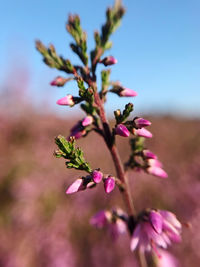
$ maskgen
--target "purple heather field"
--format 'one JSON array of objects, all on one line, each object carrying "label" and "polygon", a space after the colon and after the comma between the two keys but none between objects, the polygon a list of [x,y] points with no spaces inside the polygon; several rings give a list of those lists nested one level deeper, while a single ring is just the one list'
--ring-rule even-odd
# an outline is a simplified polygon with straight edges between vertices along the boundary
[{"label": "purple heather field", "polygon": [[[7,267],[30,267],[39,266],[57,267],[92,266],[96,267],[105,266],[127,267],[132,266],[138,266],[134,255],[129,248],[130,237],[126,234],[121,236],[114,243],[106,231],[93,228],[89,223],[91,216],[99,210],[111,207],[124,206],[117,187],[110,195],[106,195],[102,185],[73,195],[66,195],[65,191],[72,181],[82,173],[66,169],[62,159],[57,159],[53,156],[53,152],[56,148],[54,137],[59,134],[67,136],[71,127],[77,119],[72,110],[68,109],[71,114],[71,119],[62,118],[50,112],[42,113],[27,103],[26,98],[22,93],[10,94],[2,91],[0,118],[0,164],[1,168],[0,179],[0,266]],[[153,122],[149,129],[155,137],[146,142],[147,147],[157,154],[169,175],[169,179],[161,179],[142,173],[128,172],[133,197],[137,211],[141,210],[146,207],[153,207],[173,211],[184,225],[189,223],[191,227],[183,226],[182,243],[173,246],[169,249],[179,260],[181,267],[191,266],[195,267],[199,266],[200,258],[199,244],[200,238],[199,224],[200,216],[199,198],[200,194],[200,122],[196,119],[187,119],[171,117],[147,116]],[[90,132],[89,137],[78,140],[77,144],[84,149],[86,159],[90,162],[93,168],[101,167],[103,172],[115,174],[111,158],[101,138]],[[126,138],[118,137],[117,142],[124,163],[128,158],[129,152],[129,146]]]}]

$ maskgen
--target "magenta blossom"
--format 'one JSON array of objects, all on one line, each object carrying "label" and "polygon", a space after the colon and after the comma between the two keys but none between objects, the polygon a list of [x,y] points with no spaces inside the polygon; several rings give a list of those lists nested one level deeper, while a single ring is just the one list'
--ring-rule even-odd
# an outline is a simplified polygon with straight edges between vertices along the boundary
[{"label": "magenta blossom", "polygon": [[92,174],[93,181],[96,183],[100,183],[103,177],[103,173],[98,170],[94,170]]},{"label": "magenta blossom", "polygon": [[157,176],[163,178],[167,178],[168,176],[168,175],[162,168],[162,164],[159,160],[155,159],[148,159],[147,161],[148,167],[146,168],[146,172],[155,176]]},{"label": "magenta blossom", "polygon": [[152,136],[152,133],[144,128],[140,128],[142,129],[133,129],[133,134],[137,136],[148,138],[152,138],[153,134]]},{"label": "magenta blossom", "polygon": [[75,103],[73,99],[73,96],[72,95],[68,95],[64,97],[56,101],[58,102],[55,102],[59,105],[73,106]]},{"label": "magenta blossom", "polygon": [[79,191],[84,190],[85,188],[83,184],[84,182],[82,178],[79,178],[77,179],[70,185],[66,191],[66,194],[70,194],[75,193]]},{"label": "magenta blossom", "polygon": [[125,233],[127,230],[127,215],[120,209],[115,209],[111,211],[106,210],[100,211],[96,214],[90,219],[90,223],[94,226],[98,228],[106,228],[110,234],[113,239],[116,240],[117,237],[121,234]]},{"label": "magenta blossom", "polygon": [[57,76],[50,84],[50,85],[55,86],[61,87],[62,86],[67,82],[67,79],[64,78],[60,76]]},{"label": "magenta blossom", "polygon": [[105,64],[103,65],[105,66],[112,65],[117,63],[117,58],[116,60],[113,56],[110,56],[106,57],[103,59],[98,62]]},{"label": "magenta blossom", "polygon": [[120,92],[119,95],[122,97],[133,97],[137,96],[137,92],[136,92],[131,89],[127,88],[123,88]]},{"label": "magenta blossom", "polygon": [[87,116],[83,119],[81,123],[83,127],[84,126],[85,127],[91,125],[93,121],[93,117],[89,115]]},{"label": "magenta blossom", "polygon": [[123,137],[129,137],[130,133],[126,126],[122,124],[118,124],[115,129],[115,134],[118,135],[122,136]]},{"label": "magenta blossom", "polygon": [[151,211],[146,211],[142,214],[139,215],[137,224],[134,230],[132,237],[130,246],[132,251],[136,249],[137,245],[140,249],[150,251],[152,248],[156,253],[158,247],[165,248],[173,242],[181,242],[181,223],[179,222],[174,214],[168,211],[162,210],[149,210]]},{"label": "magenta blossom", "polygon": [[141,128],[146,127],[152,124],[151,123],[151,122],[145,119],[141,118],[135,118],[134,120],[134,124],[136,128]]},{"label": "magenta blossom", "polygon": [[157,159],[157,157],[154,153],[149,150],[145,149],[146,150],[142,150],[144,151],[142,152],[145,159]]},{"label": "magenta blossom", "polygon": [[104,188],[106,193],[110,193],[112,190],[113,192],[113,190],[115,186],[115,178],[111,176],[108,176],[104,181]]}]

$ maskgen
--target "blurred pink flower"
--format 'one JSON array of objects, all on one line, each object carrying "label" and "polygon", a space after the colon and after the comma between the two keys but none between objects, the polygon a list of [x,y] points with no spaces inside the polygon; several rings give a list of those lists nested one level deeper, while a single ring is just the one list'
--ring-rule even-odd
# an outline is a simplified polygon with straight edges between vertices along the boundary
[{"label": "blurred pink flower", "polygon": [[119,95],[122,97],[133,97],[137,96],[137,92],[136,92],[131,89],[127,88],[122,88],[124,89],[120,91]]},{"label": "blurred pink flower", "polygon": [[147,126],[151,125],[151,122],[145,119],[141,118],[135,118],[134,121],[135,127],[138,128],[147,127]]},{"label": "blurred pink flower", "polygon": [[75,103],[73,99],[73,96],[72,95],[68,95],[64,97],[56,101],[58,102],[55,102],[59,105],[73,106]]},{"label": "blurred pink flower", "polygon": [[138,222],[134,230],[132,237],[130,246],[132,251],[136,249],[137,245],[141,249],[150,251],[152,248],[156,254],[157,247],[167,248],[168,245],[171,245],[171,242],[181,242],[181,225],[174,214],[170,212],[162,210],[151,210],[145,212],[138,217]]},{"label": "blurred pink flower", "polygon": [[103,65],[105,66],[112,65],[117,63],[117,58],[116,60],[113,56],[110,56],[106,57],[103,59],[98,62],[105,64]]},{"label": "blurred pink flower", "polygon": [[152,136],[152,133],[144,128],[140,128],[142,129],[133,129],[133,134],[137,136],[148,138],[152,138],[153,134]]}]

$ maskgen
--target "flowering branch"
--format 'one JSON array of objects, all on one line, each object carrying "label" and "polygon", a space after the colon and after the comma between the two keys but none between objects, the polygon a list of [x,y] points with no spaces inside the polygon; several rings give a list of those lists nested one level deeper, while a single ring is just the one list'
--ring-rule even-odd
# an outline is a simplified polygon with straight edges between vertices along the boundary
[{"label": "flowering branch", "polygon": [[[71,49],[80,58],[82,65],[73,65],[70,60],[57,55],[55,48],[52,44],[47,48],[39,41],[36,42],[36,47],[43,57],[43,61],[50,67],[63,71],[69,75],[67,78],[59,76],[52,81],[50,85],[62,87],[73,79],[77,84],[78,90],[78,96],[67,95],[58,100],[56,104],[71,107],[80,103],[80,107],[87,115],[75,124],[70,131],[68,139],[60,135],[55,140],[58,147],[54,154],[58,158],[64,158],[66,161],[66,167],[87,172],[84,176],[78,178],[67,188],[66,193],[70,194],[92,188],[103,182],[106,194],[111,193],[117,185],[123,197],[127,213],[118,208],[111,211],[106,210],[98,212],[91,220],[91,224],[99,228],[108,226],[114,239],[119,234],[128,230],[131,237],[130,247],[133,252],[137,247],[140,253],[146,258],[141,260],[141,265],[148,261],[148,257],[145,256],[145,252],[149,251],[160,260],[160,254],[165,255],[161,249],[165,248],[173,242],[180,242],[181,225],[174,214],[168,211],[153,209],[146,209],[139,213],[137,213],[134,207],[129,185],[125,172],[129,169],[137,171],[139,170],[161,178],[167,178],[167,174],[163,169],[162,163],[158,159],[156,155],[145,147],[144,142],[145,138],[152,138],[152,133],[145,128],[151,125],[151,122],[141,117],[135,117],[129,121],[130,116],[133,111],[133,103],[126,104],[122,113],[118,108],[114,113],[116,123],[114,128],[112,129],[107,119],[104,107],[106,100],[107,93],[112,93],[116,94],[120,97],[134,97],[138,94],[133,90],[125,87],[118,82],[110,80],[111,69],[105,69],[101,71],[101,88],[98,92],[96,70],[98,64],[102,64],[106,67],[117,63],[117,60],[112,56],[102,57],[105,51],[111,48],[112,44],[110,40],[110,36],[118,27],[125,12],[125,10],[120,1],[116,1],[113,7],[107,9],[106,16],[106,21],[102,28],[100,34],[97,30],[94,35],[95,41],[95,47],[90,54],[91,67],[88,63],[89,57],[87,53],[87,37],[85,31],[82,30],[79,15],[70,15],[66,26],[67,30],[74,39],[74,43],[70,44]],[[75,140],[88,135],[92,131],[98,133],[104,140],[111,155],[116,170],[117,178],[111,174],[105,174],[98,168],[93,169],[83,156],[83,151],[79,148],[75,148]],[[127,138],[131,135],[130,141],[131,153],[128,161],[123,166],[115,141],[116,135]]]}]

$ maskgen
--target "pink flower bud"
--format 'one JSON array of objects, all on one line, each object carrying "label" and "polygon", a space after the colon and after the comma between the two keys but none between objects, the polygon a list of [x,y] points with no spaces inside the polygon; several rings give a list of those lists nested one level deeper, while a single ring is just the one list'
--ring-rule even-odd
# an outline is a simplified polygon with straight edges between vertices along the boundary
[{"label": "pink flower bud", "polygon": [[155,159],[148,159],[147,162],[150,167],[158,167],[162,168],[162,164],[159,160]]},{"label": "pink flower bud", "polygon": [[122,124],[118,124],[115,129],[115,134],[118,135],[122,136],[123,137],[129,137],[130,134],[127,128]]},{"label": "pink flower bud", "polygon": [[159,234],[163,233],[162,232],[163,219],[160,213],[154,210],[151,210],[149,214],[149,220],[154,230]]},{"label": "pink flower bud", "polygon": [[103,176],[102,172],[98,171],[99,170],[94,170],[92,174],[92,177],[95,183],[100,183],[103,177]]},{"label": "pink flower bud", "polygon": [[56,103],[59,105],[73,106],[75,103],[73,99],[73,96],[72,95],[68,95],[58,100]]},{"label": "pink flower bud", "polygon": [[107,225],[111,217],[111,213],[109,211],[105,211],[104,210],[100,211],[93,216],[90,220],[90,224],[91,224],[96,227],[99,228],[101,228]]},{"label": "pink flower bud", "polygon": [[104,188],[106,193],[109,193],[114,189],[115,185],[115,178],[110,176],[104,180]]},{"label": "pink flower bud", "polygon": [[145,150],[147,149],[143,150],[143,154],[145,158],[150,159],[157,159],[157,157],[154,153],[149,150]]},{"label": "pink flower bud", "polygon": [[85,189],[85,187],[83,185],[83,179],[79,178],[80,179],[75,180],[68,188],[66,191],[66,194],[71,194]]},{"label": "pink flower bud", "polygon": [[156,176],[163,178],[167,178],[168,176],[167,174],[162,168],[154,166],[150,166],[152,167],[148,167],[147,170],[148,173],[153,175]]},{"label": "pink flower bud", "polygon": [[134,118],[134,123],[136,127],[137,128],[141,128],[151,125],[151,122],[145,119],[141,118],[136,118],[135,120]]},{"label": "pink flower bud", "polygon": [[57,87],[63,86],[66,82],[68,80],[60,76],[57,77],[49,84],[53,86],[59,86]]},{"label": "pink flower bud", "polygon": [[112,65],[117,63],[117,59],[116,59],[112,56],[107,56],[109,57],[105,57],[102,61],[101,59],[99,62],[104,64],[104,66]]},{"label": "pink flower bud", "polygon": [[91,116],[86,116],[82,121],[82,126],[86,127],[87,126],[91,124],[92,124],[93,120],[93,117]]},{"label": "pink flower bud", "polygon": [[125,97],[133,97],[137,96],[137,92],[134,91],[128,88],[123,88],[123,89],[119,94],[120,96]]},{"label": "pink flower bud", "polygon": [[80,131],[76,130],[78,131],[73,131],[71,132],[69,137],[74,136],[76,140],[77,139],[78,139],[82,137],[86,134],[86,131],[84,130],[78,130]]},{"label": "pink flower bud", "polygon": [[152,136],[152,133],[144,128],[140,128],[142,129],[133,129],[133,134],[135,134],[137,136],[148,138],[152,138],[153,134]]}]

